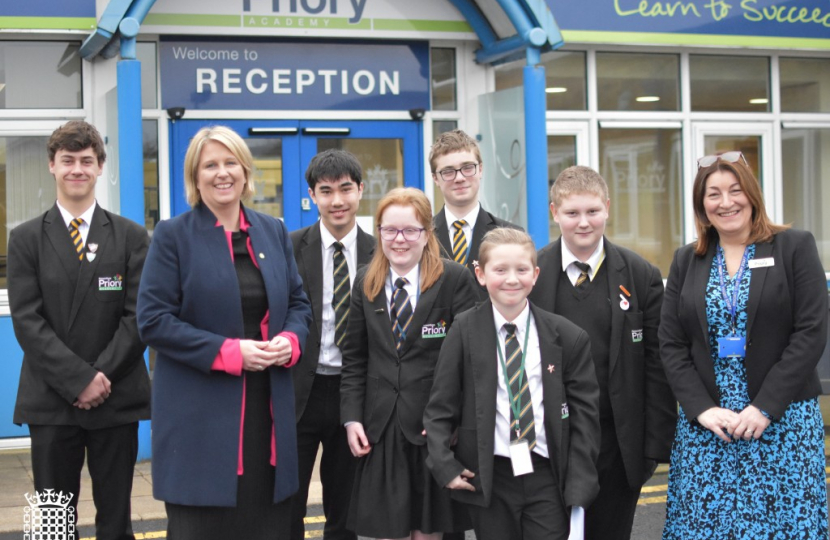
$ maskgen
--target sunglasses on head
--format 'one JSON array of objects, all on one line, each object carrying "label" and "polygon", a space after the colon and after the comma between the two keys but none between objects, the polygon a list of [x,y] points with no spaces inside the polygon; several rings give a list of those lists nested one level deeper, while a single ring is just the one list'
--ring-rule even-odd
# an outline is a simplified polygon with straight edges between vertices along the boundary
[{"label": "sunglasses on head", "polygon": [[730,151],[721,154],[704,156],[697,160],[698,165],[698,169],[711,166],[719,160],[730,163],[735,163],[741,160],[748,166],[747,162],[741,151]]}]

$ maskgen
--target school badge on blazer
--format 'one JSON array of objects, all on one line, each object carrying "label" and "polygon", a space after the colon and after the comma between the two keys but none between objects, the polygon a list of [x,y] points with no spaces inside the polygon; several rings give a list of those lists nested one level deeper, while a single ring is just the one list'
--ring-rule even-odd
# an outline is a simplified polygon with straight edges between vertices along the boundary
[{"label": "school badge on blazer", "polygon": [[421,336],[422,339],[427,339],[446,338],[447,326],[445,320],[441,320],[437,323],[433,323],[422,325]]}]

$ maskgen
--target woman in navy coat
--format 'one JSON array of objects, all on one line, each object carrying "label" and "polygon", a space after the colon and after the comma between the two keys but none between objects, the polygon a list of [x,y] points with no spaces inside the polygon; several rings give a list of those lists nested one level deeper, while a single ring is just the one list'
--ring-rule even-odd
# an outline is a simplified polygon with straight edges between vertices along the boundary
[{"label": "woman in navy coat", "polygon": [[283,502],[298,489],[293,387],[288,367],[296,363],[311,320],[311,308],[303,291],[285,226],[278,219],[246,209],[240,202],[254,194],[250,178],[254,159],[244,141],[229,128],[212,127],[199,130],[188,148],[185,163],[186,190],[192,211],[159,224],[155,230],[139,292],[138,319],[141,338],[158,352],[153,379],[153,461],[154,497],[165,501],[168,514],[168,539],[225,538],[274,538],[285,513]]}]

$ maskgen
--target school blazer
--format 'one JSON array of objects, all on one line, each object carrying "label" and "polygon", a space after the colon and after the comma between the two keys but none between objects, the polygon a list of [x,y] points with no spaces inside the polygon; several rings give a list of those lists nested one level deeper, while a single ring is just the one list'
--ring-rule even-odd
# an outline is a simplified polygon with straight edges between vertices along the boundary
[{"label": "school blazer", "polygon": [[359,271],[353,287],[347,337],[343,352],[343,364],[341,376],[341,422],[361,422],[370,443],[377,443],[390,421],[397,421],[406,437],[414,445],[425,445],[426,441],[423,435],[423,414],[433,382],[433,373],[446,334],[459,314],[473,306],[477,298],[474,282],[470,273],[457,263],[442,259],[444,270],[438,281],[428,289],[421,291],[400,357],[396,351],[389,311],[390,302],[383,290],[372,302],[366,298],[363,291],[363,283],[368,266]]},{"label": "school blazer", "polygon": [[[296,421],[300,420],[307,404],[318,365],[321,341],[323,309],[323,276],[322,243],[320,228],[322,224],[318,222],[310,226],[290,233],[299,274],[303,282],[303,288],[311,303],[313,323],[309,328],[309,332],[302,355],[301,366],[291,370],[294,383]],[[370,261],[374,253],[375,239],[358,227],[356,247],[356,260],[358,269]],[[331,302],[330,298],[325,300]]]},{"label": "school blazer", "polygon": [[[816,366],[827,343],[828,300],[826,280],[813,235],[805,231],[789,229],[775,235],[771,241],[756,244],[755,260],[772,258],[773,266],[752,269],[747,310],[746,370],[750,403],[775,418],[780,418],[790,403],[816,397],[822,393]],[[659,334],[662,357],[668,378],[687,418],[692,421],[709,408],[719,406],[718,392],[709,343],[706,313],[706,288],[717,244],[714,240],[703,257],[695,256],[693,243],[676,250],[668,278]]]},{"label": "school blazer", "polygon": [[[497,379],[501,374],[496,352],[498,344],[492,305],[489,299],[458,317],[441,350],[435,380],[424,416],[428,442],[427,464],[439,485],[445,486],[466,468],[476,474],[472,482],[477,491],[451,490],[451,496],[461,502],[488,508],[492,497],[497,389]],[[596,461],[599,450],[599,390],[590,353],[590,340],[585,332],[564,318],[544,311],[531,303],[531,311],[537,327],[542,363],[544,425],[551,463],[565,507],[578,506],[587,508],[599,491]],[[449,441],[457,426],[458,445],[451,449]]]},{"label": "school blazer", "polygon": [[[658,330],[664,289],[659,269],[632,251],[615,245],[604,238],[606,272],[611,299],[611,334],[609,338],[609,376],[608,387],[618,442],[630,488],[637,489],[643,485],[651,469],[645,469],[645,460],[669,462],[677,417],[677,406],[664,372],[659,353]],[[555,301],[560,279],[568,279],[562,272],[561,237],[538,252],[540,274],[530,296],[534,304],[545,310],[556,313]],[[621,308],[621,285],[632,295],[626,297],[630,305],[626,311]]]},{"label": "school blazer", "polygon": [[[485,210],[479,204],[479,213],[472,233],[469,254],[466,262],[466,266],[475,278],[475,268],[481,243],[485,234],[491,230],[504,227],[520,230],[524,229],[509,222],[500,219]],[[449,227],[443,207],[433,218],[433,223],[438,240],[441,247],[441,256],[446,259],[453,260],[452,251],[452,245],[449,235]],[[479,302],[488,299],[487,289],[476,281],[476,288]]]},{"label": "school blazer", "polygon": [[[8,247],[8,295],[15,335],[24,353],[13,421],[17,424],[74,425],[87,429],[99,429],[122,425],[150,417],[150,384],[143,356],[145,347],[140,340],[136,323],[136,298],[149,242],[146,230],[132,221],[109,212],[96,204],[84,253],[94,253],[94,258],[84,257],[80,263],[59,208],[55,205],[44,214],[20,225],[11,231]],[[112,382],[112,393],[100,406],[86,411],[71,405],[100,370]]]},{"label": "school blazer", "polygon": [[[142,338],[157,351],[153,385],[153,456],[152,465],[154,497],[170,503],[198,506],[236,506],[237,472],[244,378],[210,369],[226,338],[244,338],[244,326],[238,280],[223,227],[216,227],[217,219],[204,204],[198,204],[193,210],[157,224],[148,256],[148,271],[143,274],[138,302],[138,323]],[[269,307],[268,340],[284,330],[296,333],[300,344],[305,342],[312,314],[296,266],[288,234],[282,221],[243,207],[249,228],[247,232],[264,282]],[[268,368],[276,445],[275,503],[283,500],[298,490],[296,430],[292,379],[288,369],[277,367]]]}]

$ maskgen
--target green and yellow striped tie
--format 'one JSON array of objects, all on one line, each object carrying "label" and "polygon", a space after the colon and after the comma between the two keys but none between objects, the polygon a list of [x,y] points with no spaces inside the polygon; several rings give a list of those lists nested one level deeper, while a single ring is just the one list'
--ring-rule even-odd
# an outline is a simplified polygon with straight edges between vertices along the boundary
[{"label": "green and yellow striped tie", "polygon": [[521,361],[522,351],[516,335],[516,325],[508,323],[503,325],[507,333],[505,341],[506,369],[513,401],[518,403],[520,417],[516,419],[511,406],[511,414],[510,441],[522,439],[527,441],[531,450],[535,447],[536,439],[532,404],[527,375],[519,376],[524,372]]},{"label": "green and yellow striped tie", "polygon": [[346,258],[343,252],[344,246],[340,241],[333,244],[334,249],[333,258],[333,285],[334,287],[332,301],[335,317],[335,346],[342,348],[342,344],[346,335],[350,303],[350,283],[349,270]]},{"label": "green and yellow striped tie", "polygon": [[463,231],[463,227],[468,223],[464,220],[456,220],[452,225],[456,230],[454,234],[452,247],[453,253],[453,260],[460,264],[465,265],[467,261],[467,251],[468,253],[466,236]]},{"label": "green and yellow striped tie", "polygon": [[84,220],[80,218],[74,218],[70,223],[70,236],[77,253],[79,261],[83,259],[83,253],[84,245],[82,236],[80,232],[80,227],[84,222]]}]

